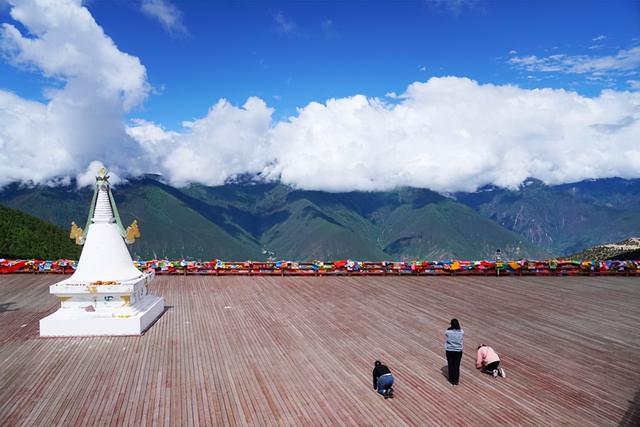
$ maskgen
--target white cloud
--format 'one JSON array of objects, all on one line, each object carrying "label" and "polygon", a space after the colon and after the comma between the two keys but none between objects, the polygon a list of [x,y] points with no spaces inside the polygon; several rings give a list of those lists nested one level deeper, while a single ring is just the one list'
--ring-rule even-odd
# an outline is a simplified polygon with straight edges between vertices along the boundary
[{"label": "white cloud", "polygon": [[43,124],[47,122],[48,114],[47,107],[39,103],[25,100],[11,93],[0,90],[0,186],[4,185],[13,181],[24,181],[43,182],[56,175],[66,173],[67,169],[60,165],[70,165],[74,163],[71,152],[63,148],[61,139]]},{"label": "white cloud", "polygon": [[271,121],[271,111],[260,99],[252,98],[240,109],[223,101],[218,102],[204,118],[188,124],[186,130],[169,138],[176,149],[168,148],[162,167],[165,174],[174,185],[189,183],[220,184],[233,175],[246,172],[281,181],[299,188],[334,191],[365,190],[382,190],[402,186],[426,187],[439,191],[473,190],[487,184],[515,187],[528,177],[535,177],[552,184],[611,176],[640,177],[640,148],[636,143],[640,138],[640,94],[629,92],[604,91],[598,98],[587,98],[572,92],[550,89],[528,90],[511,86],[481,85],[467,78],[445,77],[411,84],[393,103],[360,95],[307,105],[286,121],[275,123]]},{"label": "white cloud", "polygon": [[120,51],[79,1],[30,0],[11,3],[11,16],[25,27],[29,35],[25,36],[13,25],[4,22],[0,30],[0,48],[13,64],[28,67],[60,82],[61,88],[47,89],[48,102],[42,103],[25,100],[12,93],[0,90],[0,142],[3,159],[0,169],[0,186],[15,180],[42,182],[57,175],[74,175],[84,170],[91,160],[98,159],[130,172],[139,171],[135,158],[140,153],[139,144],[126,134],[122,119],[126,113],[145,99],[149,91],[145,69],[137,58]]},{"label": "white cloud", "polygon": [[640,80],[628,80],[627,83],[628,83],[630,88],[634,90],[640,90]]},{"label": "white cloud", "polygon": [[276,31],[282,34],[292,34],[296,32],[296,24],[291,20],[285,17],[284,12],[280,11],[273,16],[274,21],[276,25]]},{"label": "white cloud", "polygon": [[144,154],[144,173],[160,173],[160,168],[159,164],[166,155],[167,151],[175,148],[174,142],[179,135],[177,132],[167,131],[160,125],[141,119],[135,119],[131,121],[131,125],[126,128],[126,132],[130,138],[138,142],[139,146],[139,151]]},{"label": "white cloud", "polygon": [[[14,25],[2,25],[2,48],[15,64],[21,64],[58,80],[63,87],[49,90],[50,99],[45,103],[30,101],[0,90],[0,186],[16,180],[46,183],[64,182],[65,176],[77,177],[80,183],[90,183],[99,165],[106,164],[115,176],[125,177],[146,172],[160,172],[175,186],[195,182],[216,186],[239,174],[255,174],[302,188],[336,191],[388,189],[399,186],[427,187],[439,191],[471,190],[486,184],[517,187],[528,176],[554,184],[609,176],[640,177],[640,92],[606,90],[594,99],[563,90],[543,89],[529,90],[507,85],[481,84],[463,77],[446,77],[410,84],[402,94],[388,94],[389,99],[368,98],[362,95],[309,103],[286,121],[273,121],[273,111],[262,99],[251,97],[239,108],[222,99],[213,105],[204,117],[183,123],[181,131],[167,131],[162,125],[139,119],[124,125],[126,113],[145,99],[149,91],[145,69],[138,59],[119,51],[79,1],[54,2],[34,0],[12,4],[11,14],[30,34],[26,38]],[[536,57],[521,60],[536,65]],[[561,63],[566,56],[558,55],[554,60]]]},{"label": "white cloud", "polygon": [[186,27],[183,22],[182,12],[173,4],[168,0],[142,0],[141,5],[141,11],[146,15],[158,21],[166,31],[172,34],[187,34],[188,32]]},{"label": "white cloud", "polygon": [[206,116],[200,119],[183,123],[184,130],[180,134],[168,132],[149,122],[139,122],[130,128],[129,133],[143,145],[157,153],[162,153],[162,157],[158,159],[159,168],[165,172],[172,183],[179,186],[193,181],[209,185],[220,185],[233,176],[246,173],[256,174],[262,171],[267,163],[278,155],[268,149],[270,145],[268,139],[273,109],[269,108],[261,99],[252,97],[240,108],[233,106],[225,100],[221,100],[211,107]]},{"label": "white cloud", "polygon": [[634,165],[629,159],[640,157],[640,148],[633,141],[640,140],[640,128],[636,122],[606,135],[589,126],[596,124],[619,123],[621,117],[639,116],[640,96],[624,93],[606,92],[597,99],[584,98],[574,93],[550,90],[526,90],[508,86],[480,85],[467,78],[432,78],[427,83],[415,83],[409,86],[401,103],[392,105],[361,96],[327,101],[326,105],[312,103],[300,111],[298,116],[274,127],[272,145],[279,155],[277,161],[268,170],[271,177],[280,177],[283,182],[310,189],[326,189],[337,191],[353,189],[368,190],[389,188],[406,185],[431,188],[439,191],[472,190],[479,186],[491,183],[504,186],[516,186],[529,175],[553,183],[566,182],[592,177],[640,174],[640,163]]},{"label": "white cloud", "polygon": [[[92,161],[87,167],[85,171],[79,173],[76,177],[77,181],[77,185],[80,187],[89,186],[95,184],[98,173],[100,169],[104,167],[108,171],[109,181],[112,185],[116,185],[124,181],[118,174],[114,172],[109,170],[101,161]],[[68,182],[65,184],[68,185]]]},{"label": "white cloud", "polygon": [[585,74],[604,73],[615,74],[636,69],[640,66],[640,46],[636,46],[629,49],[623,49],[612,55],[597,56],[556,54],[548,56],[540,57],[533,55],[511,57],[507,62],[518,68],[531,72],[552,72],[572,74]]},{"label": "white cloud", "polygon": [[603,35],[599,35],[599,36],[592,38],[592,41],[596,41],[594,42],[601,41],[607,39],[607,36]]},{"label": "white cloud", "polygon": [[454,15],[458,15],[464,11],[464,9],[472,9],[477,6],[480,2],[480,0],[426,0],[426,3],[436,8],[445,10],[454,14]]},{"label": "white cloud", "polygon": [[3,23],[0,35],[0,46],[14,64],[35,66],[47,76],[68,80],[87,82],[101,88],[100,97],[121,97],[126,108],[137,104],[147,96],[149,88],[146,82],[146,71],[137,58],[119,51],[113,42],[94,21],[88,10],[80,5],[80,1],[68,0],[57,1],[49,0],[24,0],[16,3],[11,10],[11,16],[29,29],[31,37],[25,37],[14,25]]}]

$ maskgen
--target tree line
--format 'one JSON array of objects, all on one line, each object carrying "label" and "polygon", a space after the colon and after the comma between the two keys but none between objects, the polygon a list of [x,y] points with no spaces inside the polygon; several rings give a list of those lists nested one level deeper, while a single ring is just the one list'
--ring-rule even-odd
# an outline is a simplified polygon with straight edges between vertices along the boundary
[{"label": "tree line", "polygon": [[32,216],[0,205],[0,258],[34,259],[78,259],[82,248],[76,245],[69,237],[68,233],[56,226]]}]

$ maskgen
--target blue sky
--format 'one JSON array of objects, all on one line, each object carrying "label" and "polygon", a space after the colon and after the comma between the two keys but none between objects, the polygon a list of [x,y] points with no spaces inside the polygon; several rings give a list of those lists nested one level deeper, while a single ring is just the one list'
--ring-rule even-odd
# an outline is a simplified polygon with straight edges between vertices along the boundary
[{"label": "blue sky", "polygon": [[[92,15],[121,51],[137,56],[145,66],[154,92],[133,115],[162,123],[171,130],[177,128],[182,120],[200,117],[220,97],[240,105],[250,96],[258,96],[276,109],[275,118],[287,117],[310,102],[359,94],[381,97],[390,92],[402,92],[408,84],[435,76],[465,76],[483,83],[515,84],[525,88],[544,87],[563,88],[593,97],[606,87],[628,88],[627,80],[638,80],[638,76],[617,76],[612,80],[588,80],[589,75],[559,72],[535,72],[513,66],[509,58],[533,55],[544,57],[555,55],[602,57],[640,45],[640,2],[610,1],[467,1],[439,2],[417,1],[181,1],[173,4],[181,17],[172,26],[163,25],[159,19],[143,12],[139,3],[120,0],[100,0],[85,3]],[[41,99],[47,78],[2,63],[0,86],[29,98]],[[5,7],[2,22],[12,21]]]},{"label": "blue sky", "polygon": [[0,186],[16,180],[54,185],[74,178],[90,184],[96,169],[104,163],[121,179],[147,172],[161,173],[174,186],[196,182],[216,186],[247,173],[301,188],[335,191],[387,189],[406,185],[442,191],[473,190],[487,184],[516,187],[530,176],[551,184],[614,176],[640,178],[640,21],[640,1],[490,1],[486,0],[320,1],[35,0],[0,0]]}]

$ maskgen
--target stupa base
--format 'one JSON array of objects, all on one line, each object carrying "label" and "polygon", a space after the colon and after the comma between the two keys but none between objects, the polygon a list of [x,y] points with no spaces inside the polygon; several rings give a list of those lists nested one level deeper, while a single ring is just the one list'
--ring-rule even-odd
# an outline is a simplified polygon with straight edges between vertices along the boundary
[{"label": "stupa base", "polygon": [[99,311],[82,311],[74,309],[63,308],[40,320],[40,336],[44,337],[67,336],[114,336],[141,335],[164,312],[164,298],[147,294],[134,305],[123,310],[115,310],[111,312]]}]

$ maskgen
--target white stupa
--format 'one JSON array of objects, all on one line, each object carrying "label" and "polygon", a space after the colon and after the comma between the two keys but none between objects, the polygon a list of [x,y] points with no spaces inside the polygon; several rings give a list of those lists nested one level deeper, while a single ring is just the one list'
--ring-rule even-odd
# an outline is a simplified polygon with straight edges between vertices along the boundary
[{"label": "white stupa", "polygon": [[164,298],[147,294],[147,284],[155,277],[155,273],[142,273],[134,265],[125,243],[132,243],[139,234],[136,221],[125,231],[122,226],[110,188],[106,171],[102,168],[96,179],[96,186],[87,225],[84,232],[73,223],[71,235],[77,243],[84,245],[76,270],[70,278],[50,286],[50,292],[59,298],[61,306],[56,312],[40,320],[40,336],[141,335],[164,311]]}]

